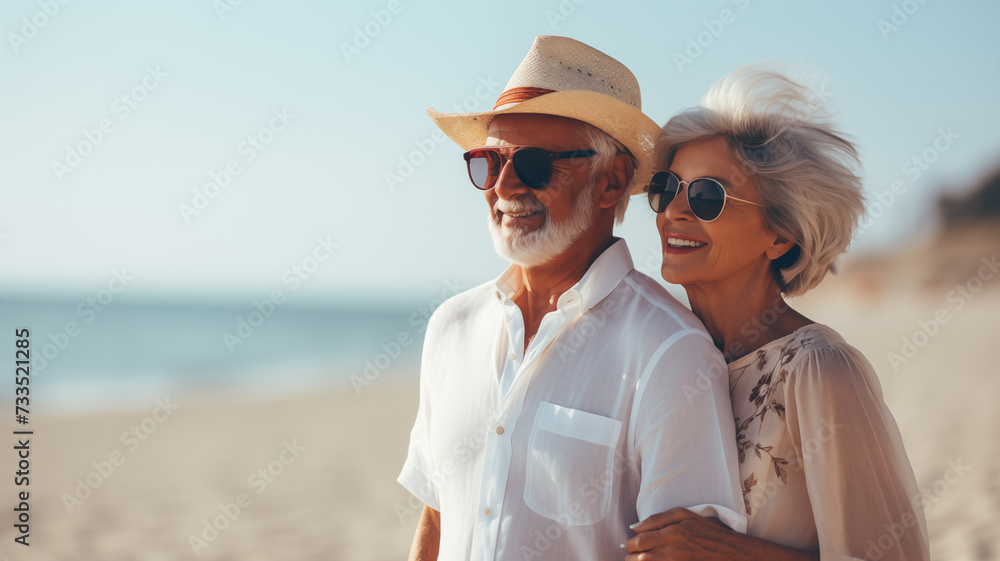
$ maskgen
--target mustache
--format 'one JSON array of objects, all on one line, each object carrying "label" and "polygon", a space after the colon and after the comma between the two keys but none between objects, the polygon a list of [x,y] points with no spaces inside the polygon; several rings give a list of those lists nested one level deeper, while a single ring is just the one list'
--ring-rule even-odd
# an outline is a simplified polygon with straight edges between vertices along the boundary
[{"label": "mustache", "polygon": [[494,202],[492,206],[493,214],[495,215],[501,212],[507,214],[519,214],[540,211],[544,212],[548,209],[536,198],[528,196],[510,200],[505,200],[498,197]]}]

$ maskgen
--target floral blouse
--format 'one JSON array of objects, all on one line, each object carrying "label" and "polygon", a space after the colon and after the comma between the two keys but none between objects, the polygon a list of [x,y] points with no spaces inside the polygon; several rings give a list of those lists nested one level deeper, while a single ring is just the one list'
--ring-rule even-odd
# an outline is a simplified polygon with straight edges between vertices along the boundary
[{"label": "floral blouse", "polygon": [[768,344],[730,364],[730,389],[736,425],[740,477],[748,521],[748,534],[791,547],[820,552],[822,561],[864,559],[884,561],[924,561],[929,559],[927,531],[919,491],[896,424],[884,402],[879,381],[870,363],[833,330],[823,325],[811,324]]}]

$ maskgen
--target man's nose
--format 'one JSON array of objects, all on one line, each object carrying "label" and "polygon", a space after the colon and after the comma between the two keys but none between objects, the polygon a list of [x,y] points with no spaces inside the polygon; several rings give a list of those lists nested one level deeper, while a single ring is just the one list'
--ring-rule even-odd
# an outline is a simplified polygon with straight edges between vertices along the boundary
[{"label": "man's nose", "polygon": [[503,164],[493,188],[497,196],[505,200],[510,200],[523,195],[531,190],[523,184],[514,169],[512,159],[507,159]]}]

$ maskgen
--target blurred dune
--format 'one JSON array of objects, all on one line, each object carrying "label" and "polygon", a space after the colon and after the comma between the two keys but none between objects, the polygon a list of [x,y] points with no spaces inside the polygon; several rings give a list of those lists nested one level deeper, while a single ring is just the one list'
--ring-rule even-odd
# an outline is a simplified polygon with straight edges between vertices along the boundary
[{"label": "blurred dune", "polygon": [[1000,168],[990,175],[977,187],[966,193],[953,194],[940,197],[938,201],[938,207],[947,228],[951,228],[958,224],[969,222],[993,222],[1000,221]]},{"label": "blurred dune", "polygon": [[917,478],[931,538],[932,559],[944,561],[999,559],[1000,553],[1000,408],[995,405],[1000,393],[1000,373],[992,354],[1000,340],[1000,274],[997,260],[1000,255],[1000,174],[994,174],[977,188],[960,196],[942,197],[940,234],[929,244],[888,255],[867,256],[849,261],[840,274],[827,279],[820,287],[794,303],[807,316],[838,329],[850,343],[865,353],[878,372],[887,402],[898,423]]}]

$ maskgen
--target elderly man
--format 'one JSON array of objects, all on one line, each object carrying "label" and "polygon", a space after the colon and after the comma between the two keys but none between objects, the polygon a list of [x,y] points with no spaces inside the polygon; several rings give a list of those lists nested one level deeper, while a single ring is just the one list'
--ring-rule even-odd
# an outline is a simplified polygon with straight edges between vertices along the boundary
[{"label": "elderly man", "polygon": [[653,514],[679,507],[719,520],[734,530],[745,531],[746,521],[737,475],[735,439],[725,364],[699,320],[653,280],[635,270],[626,243],[612,234],[616,217],[621,221],[630,195],[640,191],[650,175],[651,145],[660,128],[641,112],[638,84],[631,72],[612,57],[567,37],[538,37],[490,113],[444,114],[428,110],[435,123],[464,149],[471,182],[484,193],[489,209],[489,227],[497,253],[514,263],[497,279],[457,295],[440,306],[428,323],[422,361],[419,409],[399,482],[424,503],[410,559],[475,560],[512,559],[612,559],[626,556],[620,545],[633,535],[629,526]]}]

